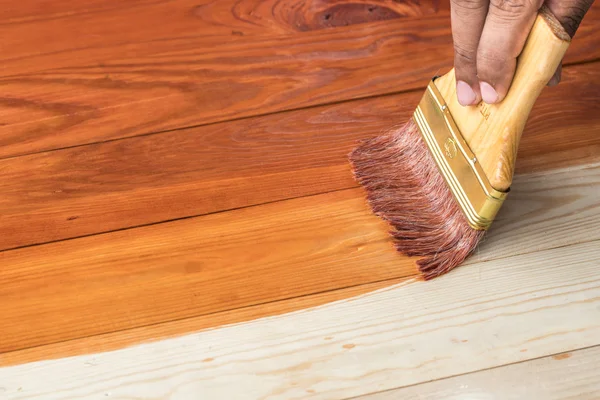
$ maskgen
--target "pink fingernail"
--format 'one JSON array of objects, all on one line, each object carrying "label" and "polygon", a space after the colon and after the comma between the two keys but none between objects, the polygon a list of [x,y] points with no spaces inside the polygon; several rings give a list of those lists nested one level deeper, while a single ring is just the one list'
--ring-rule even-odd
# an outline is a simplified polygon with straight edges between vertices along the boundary
[{"label": "pink fingernail", "polygon": [[472,89],[466,82],[462,81],[457,81],[457,95],[459,103],[463,106],[471,105],[475,102],[476,96],[475,92]]},{"label": "pink fingernail", "polygon": [[492,86],[485,82],[480,82],[480,86],[481,94],[483,101],[488,104],[493,104],[497,101],[499,97],[496,91]]}]

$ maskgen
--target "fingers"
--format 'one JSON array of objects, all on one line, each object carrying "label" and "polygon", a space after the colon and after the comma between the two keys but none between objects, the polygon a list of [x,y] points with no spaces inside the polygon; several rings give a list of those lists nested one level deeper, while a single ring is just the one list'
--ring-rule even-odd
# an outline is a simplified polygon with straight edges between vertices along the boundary
[{"label": "fingers", "polygon": [[547,0],[546,4],[550,10],[556,17],[571,37],[574,37],[577,30],[585,15],[593,3],[593,0]]},{"label": "fingers", "polygon": [[479,44],[477,56],[477,72],[480,83],[480,88],[483,101],[489,104],[493,104],[503,100],[509,89],[515,72],[517,56],[521,53],[525,42],[535,20],[538,11],[542,4],[543,0],[491,0],[489,10]]},{"label": "fingers", "polygon": [[454,62],[455,72],[457,83],[457,95],[459,103],[464,106],[476,104],[481,100],[479,89],[479,82],[477,78],[477,50],[488,10],[488,0],[451,0],[451,18],[455,57]]}]

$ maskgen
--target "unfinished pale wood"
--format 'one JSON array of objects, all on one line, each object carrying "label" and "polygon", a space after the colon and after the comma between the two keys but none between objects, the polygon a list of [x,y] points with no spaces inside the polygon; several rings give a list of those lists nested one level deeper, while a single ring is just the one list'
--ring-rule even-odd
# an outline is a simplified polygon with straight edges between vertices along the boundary
[{"label": "unfinished pale wood", "polygon": [[98,398],[104,396],[120,398],[177,398],[196,397],[222,399],[337,399],[405,386],[600,344],[600,242],[596,241],[471,265],[429,282],[409,282],[350,300],[338,302],[317,308],[201,332],[191,335],[113,352],[28,364],[0,369],[0,376],[7,399],[32,399],[50,396],[55,400]]},{"label": "unfinished pale wood", "polygon": [[[360,100],[153,135],[126,139],[14,158],[0,161],[0,181],[2,185],[0,231],[12,233],[0,236],[0,250],[54,241],[281,200],[355,187],[347,157],[357,140],[378,135],[384,130],[408,120],[422,93],[412,92],[397,95]],[[564,67],[562,84],[544,92],[538,100],[525,129],[519,152],[516,172],[525,173],[600,161],[600,69],[596,63]],[[509,199],[519,195],[522,186],[509,195]]]},{"label": "unfinished pale wood", "polygon": [[357,400],[462,400],[466,399],[493,400],[594,400],[600,399],[600,346],[549,356],[543,358],[453,377],[419,385],[353,398]]},{"label": "unfinished pale wood", "polygon": [[[212,313],[414,274],[413,261],[398,254],[390,244],[385,223],[371,213],[359,188],[345,191],[292,200],[234,211],[0,253],[0,326],[0,352],[10,351]],[[513,224],[501,225],[497,233],[492,232],[476,256],[484,260],[568,245],[600,238],[600,219],[598,194],[600,190],[600,164],[587,168],[577,168],[543,178],[551,182],[558,178],[572,183],[563,187],[552,184],[539,185],[535,191],[523,195],[518,203],[506,203],[506,210],[519,214]],[[463,268],[471,268],[469,259]],[[488,240],[497,245],[486,246]]]},{"label": "unfinished pale wood", "polygon": [[476,106],[463,107],[458,102],[454,69],[434,82],[444,98],[460,132],[477,158],[477,162],[481,165],[492,186],[499,191],[507,191],[512,182],[519,142],[530,112],[541,92],[560,64],[570,44],[570,37],[547,8],[543,7],[538,15],[525,43],[523,50],[518,58],[516,71],[508,93],[502,102],[492,105],[482,102]]},{"label": "unfinished pale wood", "polygon": [[[541,250],[562,245],[600,239],[600,202],[597,198],[600,194],[600,164],[574,166],[566,169],[516,176],[511,193],[484,240],[467,262],[470,263],[503,257],[508,254],[512,255]],[[518,231],[518,237],[514,236]]]}]

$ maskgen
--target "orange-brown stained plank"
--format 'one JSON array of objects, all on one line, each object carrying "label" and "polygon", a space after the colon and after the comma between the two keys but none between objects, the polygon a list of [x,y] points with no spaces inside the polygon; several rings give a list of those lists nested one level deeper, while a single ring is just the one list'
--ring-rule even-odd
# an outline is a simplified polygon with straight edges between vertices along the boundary
[{"label": "orange-brown stained plank", "polygon": [[[422,93],[418,92],[356,101],[153,135],[4,160],[0,160],[0,180],[3,184],[0,225],[0,250],[47,242],[158,222],[348,188],[355,187],[346,157],[358,139],[373,136],[409,118]],[[545,90],[534,109],[524,134],[517,162],[517,172],[528,172],[593,162],[600,159],[600,70],[596,64],[565,67],[561,85]]]},{"label": "orange-brown stained plank", "polygon": [[[259,318],[274,316],[318,306],[332,302],[347,299],[398,284],[406,280],[413,279],[409,277],[386,280],[289,299],[206,315],[131,329],[127,330],[59,342],[0,354],[0,367],[31,362],[79,355],[84,354],[116,350],[131,345],[160,340],[188,333],[229,324],[245,322]],[[324,341],[335,340],[335,337],[324,337]],[[205,362],[214,361],[206,358]]]},{"label": "orange-brown stained plank", "polygon": [[135,229],[10,251],[0,252],[0,353],[51,343],[201,315],[410,275],[415,273],[413,261],[396,253],[388,239],[387,226],[370,212],[359,189],[344,191],[309,197]]},{"label": "orange-brown stained plank", "polygon": [[[422,18],[397,19],[273,37],[244,37],[231,41],[208,43],[204,37],[189,37],[85,48],[4,61],[0,83],[0,158],[195,125],[199,125],[285,110],[424,87],[432,76],[450,67],[453,53],[449,18],[446,13]],[[600,37],[591,33],[600,26],[600,6],[595,5],[583,23],[577,39],[568,53],[567,63],[600,58]]]},{"label": "orange-brown stained plank", "polygon": [[204,43],[221,44],[226,41],[236,40],[241,36],[274,36],[327,28],[401,18],[420,17],[449,9],[449,0],[400,1],[386,0],[348,0],[333,2],[321,1],[269,0],[130,0],[126,2],[89,0],[72,1],[58,0],[43,2],[36,0],[21,1],[17,5],[11,0],[2,0],[0,4],[0,34],[2,38],[0,59],[5,60],[45,53],[54,53],[78,48],[103,47],[132,42],[149,42],[180,37],[191,37],[204,39]]}]

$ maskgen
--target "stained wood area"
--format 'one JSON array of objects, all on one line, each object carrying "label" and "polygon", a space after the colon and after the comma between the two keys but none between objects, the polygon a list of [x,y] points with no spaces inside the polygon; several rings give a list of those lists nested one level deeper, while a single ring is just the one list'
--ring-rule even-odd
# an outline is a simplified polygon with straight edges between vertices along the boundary
[{"label": "stained wood area", "polygon": [[[598,364],[598,288],[600,228],[600,94],[600,5],[594,4],[566,56],[562,84],[545,90],[534,108],[521,140],[513,189],[488,237],[463,267],[434,282],[417,281],[413,260],[398,254],[389,241],[386,224],[371,213],[350,172],[346,156],[358,141],[404,123],[410,116],[430,78],[452,66],[452,48],[448,0],[273,1],[263,0],[3,1],[0,28],[0,183],[0,398],[187,398],[201,392],[208,399],[346,398],[365,395],[376,399],[490,393],[509,398],[521,395],[533,371],[539,372],[537,398],[556,392],[579,399],[597,398],[596,374],[587,370]],[[512,393],[493,385],[499,379],[514,383]],[[464,391],[459,382],[469,382],[472,392]]]}]

